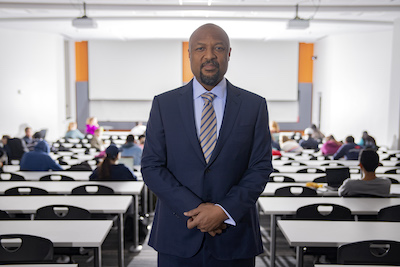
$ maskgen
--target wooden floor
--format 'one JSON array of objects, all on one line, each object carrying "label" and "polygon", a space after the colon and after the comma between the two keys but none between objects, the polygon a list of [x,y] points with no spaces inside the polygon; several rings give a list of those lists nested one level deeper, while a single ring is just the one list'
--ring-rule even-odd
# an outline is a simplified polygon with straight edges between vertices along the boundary
[{"label": "wooden floor", "polygon": [[[132,243],[128,241],[125,245],[125,266],[132,267],[157,267],[157,253],[152,248],[147,245],[147,240],[146,238],[142,250],[138,253],[133,253],[129,251]],[[294,267],[296,262],[295,257],[295,250],[289,246],[280,231],[277,232],[277,250],[276,267]],[[117,235],[117,230],[113,229],[108,236],[102,247],[102,262],[104,267],[113,267],[118,266],[117,253],[117,246],[118,242]],[[270,266],[268,251],[269,249],[269,216],[261,215],[260,219],[262,235],[263,235],[263,241],[265,245],[265,252],[256,258],[256,267]],[[88,255],[77,256],[73,256],[74,262],[78,263],[80,267],[93,266],[93,261],[92,252],[90,251]],[[304,262],[304,267],[310,267],[314,266],[313,259],[311,256],[306,256]]]}]

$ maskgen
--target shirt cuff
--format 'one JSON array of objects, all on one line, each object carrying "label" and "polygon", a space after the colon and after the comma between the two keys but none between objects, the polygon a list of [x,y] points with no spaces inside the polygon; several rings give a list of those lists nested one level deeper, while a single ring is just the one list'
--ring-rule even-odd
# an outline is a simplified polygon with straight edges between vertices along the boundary
[{"label": "shirt cuff", "polygon": [[221,205],[217,204],[214,204],[219,207],[220,207],[229,218],[224,221],[224,223],[229,224],[235,226],[236,226],[236,223],[230,215]]}]

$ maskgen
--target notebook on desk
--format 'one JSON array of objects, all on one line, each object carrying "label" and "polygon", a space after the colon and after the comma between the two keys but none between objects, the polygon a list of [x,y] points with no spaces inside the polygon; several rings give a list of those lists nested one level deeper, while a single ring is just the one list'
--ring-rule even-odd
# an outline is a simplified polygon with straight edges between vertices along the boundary
[{"label": "notebook on desk", "polygon": [[326,168],[326,178],[327,184],[326,188],[330,190],[337,191],[340,186],[342,185],[343,181],[350,177],[350,169],[347,167],[342,167],[340,168]]}]

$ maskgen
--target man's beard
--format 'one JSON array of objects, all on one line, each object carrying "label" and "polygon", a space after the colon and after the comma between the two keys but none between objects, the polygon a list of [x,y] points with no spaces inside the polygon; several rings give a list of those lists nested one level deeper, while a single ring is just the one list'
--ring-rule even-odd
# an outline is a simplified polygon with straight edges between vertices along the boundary
[{"label": "man's beard", "polygon": [[200,79],[203,84],[212,86],[217,84],[219,77],[220,73],[219,66],[218,62],[213,61],[209,61],[204,63],[203,64],[201,68],[202,69],[204,64],[212,63],[212,64],[218,68],[218,70],[215,74],[211,76],[206,76],[201,70],[200,73]]}]

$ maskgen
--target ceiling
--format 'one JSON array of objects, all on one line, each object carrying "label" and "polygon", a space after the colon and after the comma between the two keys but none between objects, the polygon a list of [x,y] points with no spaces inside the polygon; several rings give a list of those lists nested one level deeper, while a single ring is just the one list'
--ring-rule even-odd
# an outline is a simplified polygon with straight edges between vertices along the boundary
[{"label": "ceiling", "polygon": [[[0,28],[54,33],[59,34],[70,40],[115,39],[121,40],[142,39],[176,39],[187,40],[192,31],[203,23],[212,22],[222,26],[232,39],[279,40],[294,40],[304,42],[313,42],[328,35],[337,34],[392,30],[394,20],[400,19],[400,0],[222,0],[86,0],[86,15],[96,20],[98,27],[94,29],[77,29],[72,26],[72,19],[83,16],[83,0],[15,0],[11,1],[0,1]],[[299,5],[298,16],[303,19],[310,19],[310,27],[302,30],[287,29],[287,21],[296,17],[296,4]]]}]

